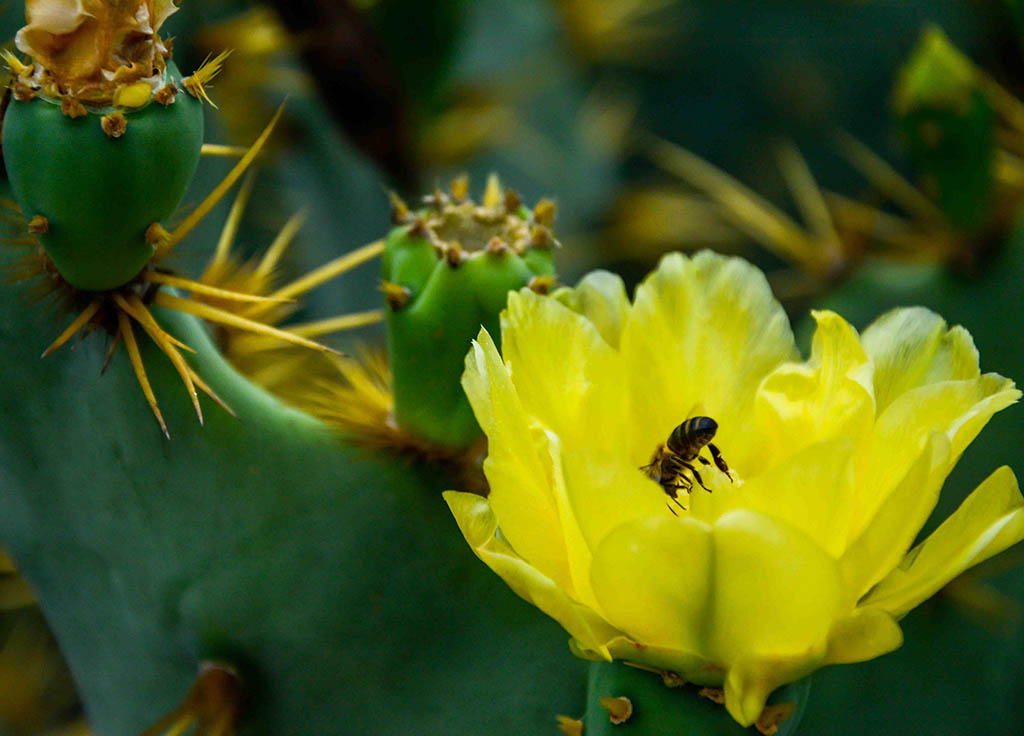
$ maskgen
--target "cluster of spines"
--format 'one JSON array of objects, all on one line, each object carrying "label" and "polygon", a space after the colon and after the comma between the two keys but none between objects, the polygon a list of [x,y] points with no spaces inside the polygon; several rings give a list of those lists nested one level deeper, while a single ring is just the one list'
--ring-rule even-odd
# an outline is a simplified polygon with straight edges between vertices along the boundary
[{"label": "cluster of spines", "polygon": [[[561,247],[552,230],[556,214],[556,204],[550,199],[540,199],[532,210],[527,209],[518,193],[512,189],[503,189],[497,176],[490,175],[481,203],[477,205],[469,196],[469,177],[463,174],[453,180],[447,193],[437,185],[433,192],[423,198],[423,208],[414,212],[402,198],[392,192],[390,196],[392,224],[406,228],[407,236],[429,242],[438,257],[454,269],[459,268],[467,259],[489,255],[496,256],[509,253],[524,257],[530,249],[549,249]],[[501,229],[488,240],[485,247],[476,250],[468,249],[458,239],[445,240],[436,231],[446,217],[455,214],[468,218],[482,225]],[[388,305],[394,311],[404,308],[412,296],[409,288],[385,280],[381,287]],[[537,275],[531,281],[528,287],[540,293],[547,293],[556,283],[551,275]]]}]

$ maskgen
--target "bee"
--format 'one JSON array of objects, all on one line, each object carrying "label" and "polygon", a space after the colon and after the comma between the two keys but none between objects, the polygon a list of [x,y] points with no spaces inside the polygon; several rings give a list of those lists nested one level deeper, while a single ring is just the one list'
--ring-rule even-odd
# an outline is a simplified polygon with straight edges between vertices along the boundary
[{"label": "bee", "polygon": [[[713,464],[732,481],[730,470],[720,451],[711,441],[717,432],[718,424],[711,417],[697,416],[688,419],[673,429],[666,442],[657,448],[649,464],[641,468],[647,476],[659,483],[666,494],[682,509],[686,509],[679,500],[679,491],[691,492],[695,480],[702,488],[710,492],[694,464],[695,460],[706,466]],[[706,446],[711,457],[712,462],[700,454]],[[675,513],[670,504],[669,509]]]}]

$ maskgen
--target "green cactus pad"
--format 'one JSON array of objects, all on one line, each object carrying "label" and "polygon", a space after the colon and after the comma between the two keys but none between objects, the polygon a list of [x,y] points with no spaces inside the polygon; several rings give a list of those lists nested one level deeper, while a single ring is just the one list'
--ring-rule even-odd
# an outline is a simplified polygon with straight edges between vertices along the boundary
[{"label": "green cactus pad", "polygon": [[[554,275],[552,252],[556,242],[549,228],[553,212],[547,203],[532,212],[521,205],[514,193],[501,191],[494,179],[481,206],[464,196],[448,196],[438,192],[429,198],[429,206],[417,213],[404,216],[404,207],[398,207],[405,222],[392,230],[387,239],[382,272],[383,280],[400,299],[389,299],[388,329],[389,351],[394,380],[395,416],[400,426],[420,439],[447,448],[464,448],[480,437],[480,431],[460,384],[465,355],[482,325],[494,336],[500,335],[499,314],[506,304],[508,292],[532,285],[545,289]],[[454,187],[461,195],[464,188]]]},{"label": "green cactus pad", "polygon": [[0,539],[32,586],[71,666],[94,734],[137,735],[183,700],[202,660],[224,660],[241,670],[248,698],[243,734],[407,736],[411,734],[542,734],[552,729],[555,715],[583,701],[586,665],[568,654],[562,629],[512,594],[467,548],[438,492],[453,482],[433,471],[346,446],[321,423],[284,406],[237,375],[218,355],[205,329],[192,317],[153,309],[166,328],[197,350],[194,366],[239,415],[210,411],[205,429],[198,426],[174,368],[148,340],[141,343],[145,363],[173,436],[168,442],[155,425],[124,351],[118,351],[104,377],[97,379],[106,349],[98,338],[40,362],[40,321],[26,311],[17,287],[0,290]]},{"label": "green cactus pad", "polygon": [[[203,112],[200,102],[187,93],[179,93],[171,104],[164,105],[152,100],[139,110],[123,111],[128,127],[119,139],[105,133],[101,119],[114,109],[87,110],[85,115],[73,118],[63,114],[60,103],[39,94],[27,101],[11,100],[3,122],[3,155],[14,194],[27,219],[43,216],[47,226],[37,235],[58,271],[69,284],[81,290],[96,291],[113,289],[133,280],[153,256],[153,246],[145,240],[148,227],[173,215],[196,171],[203,142]],[[165,79],[180,87],[180,75],[172,63],[168,63]]]}]

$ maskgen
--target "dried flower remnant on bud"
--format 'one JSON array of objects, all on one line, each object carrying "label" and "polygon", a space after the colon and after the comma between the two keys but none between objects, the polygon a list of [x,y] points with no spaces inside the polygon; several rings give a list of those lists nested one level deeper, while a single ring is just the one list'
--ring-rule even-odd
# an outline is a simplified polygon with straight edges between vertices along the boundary
[{"label": "dried flower remnant on bud", "polygon": [[[27,25],[18,32],[16,39],[17,48],[32,58],[37,68],[31,72],[36,83],[44,87],[52,86],[61,93],[95,104],[110,103],[121,88],[139,83],[155,88],[164,71],[168,51],[157,33],[163,23],[177,8],[171,0],[26,0]],[[136,101],[141,95],[136,90],[132,95]]]},{"label": "dried flower remnant on bud", "polygon": [[61,102],[61,110],[64,115],[72,119],[76,119],[87,115],[87,110],[81,102],[70,97],[64,97]]}]

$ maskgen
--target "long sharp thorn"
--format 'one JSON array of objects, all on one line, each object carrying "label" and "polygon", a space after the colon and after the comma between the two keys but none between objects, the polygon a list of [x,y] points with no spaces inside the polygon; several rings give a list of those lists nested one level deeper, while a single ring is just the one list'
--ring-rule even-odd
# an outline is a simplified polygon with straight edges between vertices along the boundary
[{"label": "long sharp thorn", "polygon": [[167,335],[161,331],[152,330],[144,323],[140,323],[161,350],[168,357],[180,376],[192,401],[200,425],[204,426],[204,419],[196,388],[192,379],[191,371],[184,359],[178,351],[176,347],[167,340]]},{"label": "long sharp thorn", "polygon": [[214,287],[194,280],[154,271],[150,271],[144,276],[145,280],[150,282],[184,289],[194,293],[200,294],[230,301],[257,303],[272,303],[277,304],[292,301],[287,299],[275,299],[267,297]]},{"label": "long sharp thorn", "polygon": [[206,215],[225,195],[252,163],[265,145],[281,117],[285,108],[287,100],[281,104],[270,122],[248,151],[222,181],[185,219],[178,227],[171,231],[159,246],[154,258],[158,259],[163,257],[188,235]]},{"label": "long sharp thorn", "polygon": [[238,146],[218,144],[203,144],[201,151],[201,155],[207,156],[226,157],[233,157],[240,158],[247,153],[248,148],[243,146]]},{"label": "long sharp thorn", "polygon": [[164,307],[191,314],[213,322],[222,324],[258,334],[277,337],[282,340],[315,350],[342,355],[339,351],[280,329],[275,328],[263,323],[244,318],[233,313],[205,304],[185,299],[162,292],[156,295],[155,303]]},{"label": "long sharp thorn", "polygon": [[150,330],[154,330],[161,334],[166,341],[178,348],[194,354],[195,350],[166,332],[158,325],[146,306],[137,295],[132,295],[126,300],[120,295],[115,295],[115,300],[120,308],[124,310],[141,325]]},{"label": "long sharp thorn", "polygon": [[78,316],[44,352],[41,357],[46,358],[65,344],[94,317],[101,305],[101,301],[97,299],[90,303]]},{"label": "long sharp thorn", "polygon": [[191,377],[191,370],[173,343],[174,338],[164,331],[159,326],[137,296],[132,296],[131,300],[136,301],[130,313],[138,322],[160,349],[169,359],[179,374],[193,403],[200,425],[204,425],[204,420],[196,389]]},{"label": "long sharp thorn", "polygon": [[378,323],[384,320],[384,310],[372,310],[364,312],[349,314],[323,320],[290,326],[286,330],[293,334],[309,338],[321,336]]},{"label": "long sharp thorn", "polygon": [[308,218],[308,210],[303,209],[288,220],[265,254],[255,272],[258,277],[267,277],[274,268]]},{"label": "long sharp thorn", "polygon": [[[271,294],[272,298],[283,299],[292,298],[301,295],[318,286],[360,265],[382,253],[384,249],[384,241],[376,241],[348,253],[330,262]],[[254,307],[247,311],[251,314],[261,311],[259,307]]]},{"label": "long sharp thorn", "polygon": [[165,436],[170,440],[170,435],[147,376],[135,337],[127,315],[123,311],[118,311],[119,332],[123,337],[131,364],[144,394]]},{"label": "long sharp thorn", "polygon": [[127,301],[117,296],[118,304],[138,322],[170,360],[179,374],[192,400],[200,425],[204,425],[204,419],[195,386],[191,378],[191,369],[178,351],[179,346],[191,352],[196,352],[162,329],[138,296],[132,294]]},{"label": "long sharp thorn", "polygon": [[662,169],[681,178],[717,203],[735,226],[768,247],[775,249],[779,255],[803,263],[813,256],[816,249],[814,244],[794,221],[781,210],[725,172],[684,148],[650,135],[647,139],[647,147],[654,162]]},{"label": "long sharp thorn", "polygon": [[111,341],[109,349],[101,369],[101,376],[105,374],[110,364],[122,338],[120,330],[119,329]]},{"label": "long sharp thorn", "polygon": [[223,228],[213,257],[207,269],[213,268],[226,262],[236,238],[238,229],[243,215],[251,195],[255,179],[255,173],[251,170],[246,176],[233,203],[227,220]]},{"label": "long sharp thorn", "polygon": [[210,387],[194,370],[190,368],[190,373],[194,384],[233,417],[237,419],[237,415],[233,409],[215,392]]}]

